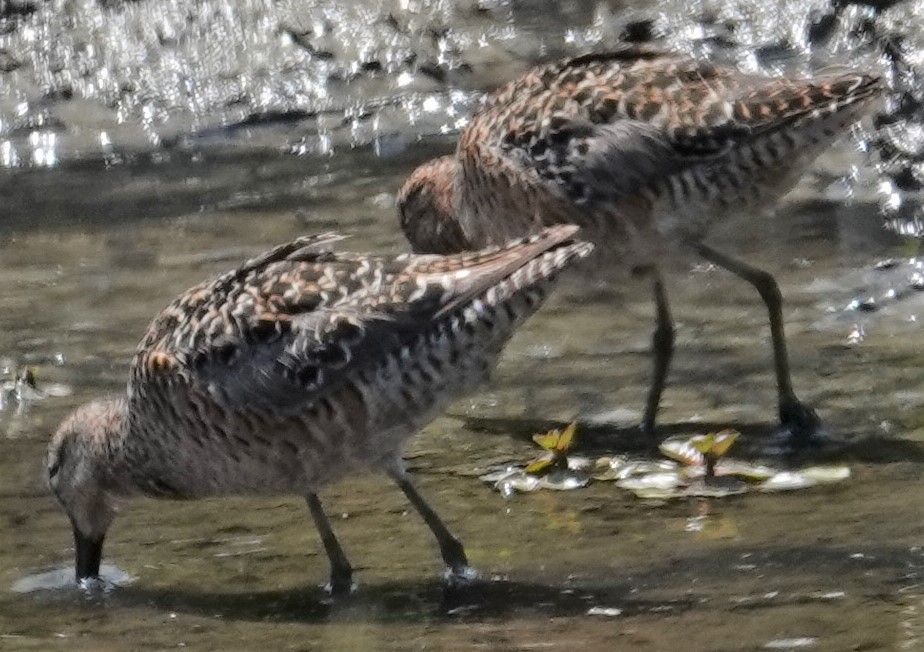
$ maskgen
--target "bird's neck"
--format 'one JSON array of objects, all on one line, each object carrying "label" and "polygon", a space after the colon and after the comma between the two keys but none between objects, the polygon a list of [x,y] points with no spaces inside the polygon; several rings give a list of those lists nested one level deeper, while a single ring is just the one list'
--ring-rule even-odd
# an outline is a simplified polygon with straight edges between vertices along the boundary
[{"label": "bird's neck", "polygon": [[108,406],[111,411],[109,426],[100,435],[97,444],[99,458],[105,460],[106,485],[113,494],[127,496],[146,493],[138,477],[138,460],[147,457],[141,449],[143,438],[132,435],[138,429],[134,426],[129,402],[126,398],[112,399]]}]

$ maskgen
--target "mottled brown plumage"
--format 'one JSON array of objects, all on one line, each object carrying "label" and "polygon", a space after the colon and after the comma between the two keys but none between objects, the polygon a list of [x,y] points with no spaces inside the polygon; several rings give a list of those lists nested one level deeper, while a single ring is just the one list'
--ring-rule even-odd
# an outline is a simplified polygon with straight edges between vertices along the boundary
[{"label": "mottled brown plumage", "polygon": [[775,281],[768,275],[716,252],[700,242],[712,225],[734,211],[764,208],[791,189],[811,161],[866,110],[883,89],[878,76],[850,72],[828,73],[812,79],[765,78],[651,49],[628,48],[615,52],[585,56],[537,68],[490,94],[461,135],[456,153],[420,166],[405,183],[398,196],[400,224],[416,252],[448,252],[478,248],[561,223],[580,224],[583,236],[596,244],[593,273],[606,278],[615,270],[645,271],[654,275],[659,325],[655,339],[656,371],[643,425],[651,430],[673,343],[673,328],[657,265],[678,243],[692,246],[707,258],[754,282],[771,311],[782,419],[797,430],[811,430],[818,422],[811,410],[800,405],[791,390]]},{"label": "mottled brown plumage", "polygon": [[75,526],[78,580],[97,575],[103,537],[114,515],[114,501],[138,495],[172,498],[192,498],[228,494],[305,494],[332,562],[332,585],[337,591],[349,586],[350,568],[324,516],[315,493],[326,484],[354,472],[381,468],[393,476],[435,532],[445,559],[456,574],[465,574],[465,552],[416,492],[401,467],[400,450],[405,439],[439,413],[447,403],[485,379],[514,328],[539,307],[555,274],[572,260],[587,255],[591,245],[572,242],[576,227],[560,226],[503,247],[448,257],[425,255],[380,256],[332,252],[333,234],[297,239],[183,293],[153,320],[134,357],[126,397],[83,405],[63,423],[52,440],[48,458],[49,483]]}]

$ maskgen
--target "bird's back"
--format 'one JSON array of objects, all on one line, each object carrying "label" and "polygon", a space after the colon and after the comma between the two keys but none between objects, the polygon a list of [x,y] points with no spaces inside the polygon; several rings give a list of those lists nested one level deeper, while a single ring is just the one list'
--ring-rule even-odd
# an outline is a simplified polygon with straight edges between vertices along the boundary
[{"label": "bird's back", "polygon": [[660,235],[698,236],[730,210],[773,201],[790,189],[811,161],[869,107],[869,101],[881,93],[879,77],[855,73],[830,73],[811,79],[764,78],[657,51],[629,48],[617,52],[583,57],[537,68],[490,94],[460,138],[458,152],[459,174],[455,188],[458,219],[472,246],[479,246],[554,223],[574,221],[602,248],[659,239]]},{"label": "bird's back", "polygon": [[458,394],[482,378],[516,325],[537,307],[552,275],[574,257],[586,254],[587,245],[566,243],[575,229],[562,227],[500,250],[455,256],[375,256],[332,252],[327,246],[334,237],[304,238],[277,248],[235,270],[186,291],[155,318],[135,354],[129,386],[129,430],[121,470],[142,493],[174,497],[230,493],[285,493],[310,491],[349,472],[393,458],[402,441]]}]

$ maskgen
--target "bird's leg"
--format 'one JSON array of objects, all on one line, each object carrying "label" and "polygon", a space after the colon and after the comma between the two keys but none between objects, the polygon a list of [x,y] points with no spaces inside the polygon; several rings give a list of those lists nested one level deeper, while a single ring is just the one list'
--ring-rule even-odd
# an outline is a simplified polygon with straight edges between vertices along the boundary
[{"label": "bird's leg", "polygon": [[420,494],[410,479],[400,459],[396,459],[386,469],[387,473],[399,486],[434,535],[439,546],[442,558],[451,571],[450,579],[466,581],[474,578],[474,572],[468,565],[468,561],[463,545],[447,528],[439,517]]},{"label": "bird's leg", "polygon": [[820,419],[815,411],[809,406],[802,403],[796,396],[792,386],[782,313],[782,296],[778,285],[771,274],[730,257],[702,243],[695,243],[695,249],[706,260],[735,274],[755,287],[766,305],[769,313],[770,324],[779,402],[779,414],[782,425],[788,429],[794,443],[801,445],[807,444],[821,425]]},{"label": "bird's leg", "polygon": [[350,593],[353,587],[352,578],[352,568],[333,531],[317,494],[311,493],[306,498],[309,510],[319,533],[331,566],[330,581],[327,590],[333,595],[345,595]]},{"label": "bird's leg", "polygon": [[673,354],[675,337],[675,330],[663,281],[657,268],[652,268],[646,272],[652,276],[655,302],[656,306],[656,327],[652,338],[653,362],[653,374],[646,402],[645,410],[640,429],[653,440],[655,433],[655,423],[662,393],[666,383],[666,377]]}]

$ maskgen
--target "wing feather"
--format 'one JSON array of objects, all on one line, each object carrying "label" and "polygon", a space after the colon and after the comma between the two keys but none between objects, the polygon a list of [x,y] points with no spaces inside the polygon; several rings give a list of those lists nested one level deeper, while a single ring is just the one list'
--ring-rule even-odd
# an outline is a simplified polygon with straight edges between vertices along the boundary
[{"label": "wing feather", "polygon": [[181,383],[228,408],[244,410],[273,410],[277,415],[303,410],[360,366],[393,354],[432,327],[434,321],[480,294],[550,247],[574,234],[576,227],[565,226],[550,230],[511,246],[451,257],[406,255],[395,257],[334,253],[326,248],[333,235],[322,242],[302,239],[276,248],[213,280],[195,287],[180,296],[155,319],[137,351],[132,367],[129,394],[141,396]]}]

